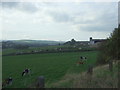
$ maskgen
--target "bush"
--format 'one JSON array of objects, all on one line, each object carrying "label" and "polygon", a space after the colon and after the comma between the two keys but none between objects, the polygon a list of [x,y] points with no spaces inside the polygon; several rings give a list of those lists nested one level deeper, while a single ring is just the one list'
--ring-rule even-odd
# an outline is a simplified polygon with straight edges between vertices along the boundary
[{"label": "bush", "polygon": [[117,47],[120,45],[119,37],[120,39],[120,25],[117,29],[116,27],[115,29],[111,34],[109,38],[107,38],[107,41],[102,43],[101,44],[99,48],[100,51],[99,56],[97,62],[97,64],[104,64],[109,62],[109,60],[119,60],[120,59],[119,54],[120,56],[120,48]]}]

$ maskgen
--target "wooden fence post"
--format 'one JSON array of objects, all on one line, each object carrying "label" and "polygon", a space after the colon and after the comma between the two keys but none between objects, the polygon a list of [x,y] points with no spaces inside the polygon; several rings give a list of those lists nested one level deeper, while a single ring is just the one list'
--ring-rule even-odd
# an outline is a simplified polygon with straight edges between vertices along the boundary
[{"label": "wooden fence post", "polygon": [[91,75],[93,74],[93,67],[94,66],[90,65],[88,67],[87,73]]},{"label": "wooden fence post", "polygon": [[109,69],[112,73],[113,69],[113,61],[111,59],[109,62]]},{"label": "wooden fence post", "polygon": [[91,82],[92,78],[93,71],[93,67],[94,66],[90,65],[89,64],[87,72],[87,76],[88,80],[87,78],[88,82]]},{"label": "wooden fence post", "polygon": [[[118,66],[118,77],[120,76],[120,62],[119,60],[117,64]],[[119,86],[120,82],[120,78],[118,78],[118,83],[118,88],[120,88],[120,84]]]},{"label": "wooden fence post", "polygon": [[45,86],[45,77],[43,76],[39,76],[38,79],[36,87],[39,88],[44,88]]}]

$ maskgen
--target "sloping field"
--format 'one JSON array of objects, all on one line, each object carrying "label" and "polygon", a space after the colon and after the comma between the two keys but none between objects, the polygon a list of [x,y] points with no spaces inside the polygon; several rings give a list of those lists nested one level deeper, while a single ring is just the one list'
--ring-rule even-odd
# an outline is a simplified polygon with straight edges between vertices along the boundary
[{"label": "sloping field", "polygon": [[119,86],[118,81],[119,80],[118,77],[119,77],[118,72],[118,63],[114,63],[113,68],[113,72],[111,72],[110,73],[109,66],[108,64],[100,66],[95,67],[93,70],[93,75],[91,77],[85,72],[87,71],[77,74],[73,73],[71,74],[67,74],[62,78],[60,78],[62,79],[58,81],[50,84],[49,87],[56,88],[117,88],[119,87],[118,84]]},{"label": "sloping field", "polygon": [[[62,53],[58,53],[40,54],[27,55],[9,56],[3,56],[2,60],[3,72],[3,80],[8,77],[11,76],[13,78],[13,82],[12,86],[8,86],[8,87],[13,88],[22,88],[30,86],[36,79],[39,76],[45,76],[46,87],[48,87],[47,85],[51,83],[55,82],[59,80],[67,73],[79,73],[87,70],[88,64],[92,64],[95,65],[96,60],[98,51],[90,51],[88,52],[76,52]],[[82,56],[86,56],[87,58],[87,60],[85,64],[78,66],[75,64],[79,61],[79,57]],[[32,72],[31,71],[31,76],[26,76],[22,77],[21,75],[22,71],[26,68],[31,68]]]}]

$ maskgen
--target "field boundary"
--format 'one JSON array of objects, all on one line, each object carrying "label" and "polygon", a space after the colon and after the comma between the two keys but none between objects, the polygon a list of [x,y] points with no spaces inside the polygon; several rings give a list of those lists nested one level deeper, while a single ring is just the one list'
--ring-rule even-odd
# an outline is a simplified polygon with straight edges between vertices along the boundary
[{"label": "field boundary", "polygon": [[40,54],[53,53],[58,53],[71,52],[80,52],[93,51],[98,51],[96,50],[71,50],[73,51],[68,50],[66,51],[46,51],[40,52],[36,52],[30,53],[32,52],[28,53],[27,52],[19,54],[14,53],[3,55],[1,56],[10,56],[23,55],[36,54]]}]

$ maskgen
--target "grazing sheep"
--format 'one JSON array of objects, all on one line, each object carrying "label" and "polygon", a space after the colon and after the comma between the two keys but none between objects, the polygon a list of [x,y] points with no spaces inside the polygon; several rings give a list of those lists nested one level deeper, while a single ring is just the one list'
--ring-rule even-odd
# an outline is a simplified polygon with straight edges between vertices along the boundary
[{"label": "grazing sheep", "polygon": [[82,56],[80,58],[81,61],[86,61],[88,59],[86,57]]},{"label": "grazing sheep", "polygon": [[81,61],[77,62],[77,66],[81,64],[85,64],[84,63],[85,60],[86,62],[87,58],[83,56],[80,56],[80,60]]},{"label": "grazing sheep", "polygon": [[30,73],[31,69],[26,69],[22,72],[22,76],[29,74],[30,76]]},{"label": "grazing sheep", "polygon": [[13,80],[10,76],[8,80],[8,85],[12,85],[12,82]]},{"label": "grazing sheep", "polygon": [[6,79],[2,82],[2,87],[6,87],[8,85],[12,85],[13,79],[10,77]]}]

